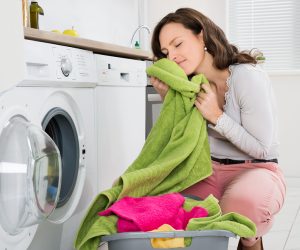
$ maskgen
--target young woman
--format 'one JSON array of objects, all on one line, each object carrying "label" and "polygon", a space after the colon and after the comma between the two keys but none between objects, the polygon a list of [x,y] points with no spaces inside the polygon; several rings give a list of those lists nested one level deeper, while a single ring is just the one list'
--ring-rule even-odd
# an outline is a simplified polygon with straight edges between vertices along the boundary
[{"label": "young woman", "polygon": [[[279,212],[283,204],[285,195],[285,185],[283,175],[278,165],[278,152],[277,129],[275,102],[271,84],[267,75],[257,63],[255,57],[249,53],[241,52],[233,45],[228,42],[223,31],[207,17],[194,9],[182,8],[166,16],[159,22],[154,30],[152,40],[152,48],[155,59],[167,58],[177,63],[189,77],[203,72],[210,84],[203,84],[195,102],[196,107],[208,123],[208,131],[213,167],[213,175],[187,189],[182,193],[196,195],[204,199],[207,195],[212,194],[219,199],[223,213],[237,212],[250,218],[257,225],[257,237],[240,239],[238,249],[263,249],[261,237],[269,231],[272,225],[275,214]],[[163,99],[168,90],[168,86],[152,76],[151,82]]]}]

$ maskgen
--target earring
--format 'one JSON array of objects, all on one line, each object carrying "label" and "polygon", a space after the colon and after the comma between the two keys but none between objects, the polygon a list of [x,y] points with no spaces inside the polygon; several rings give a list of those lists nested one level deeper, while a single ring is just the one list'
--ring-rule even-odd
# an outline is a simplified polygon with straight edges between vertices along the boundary
[{"label": "earring", "polygon": [[207,47],[205,45],[204,50],[205,51],[207,51]]}]

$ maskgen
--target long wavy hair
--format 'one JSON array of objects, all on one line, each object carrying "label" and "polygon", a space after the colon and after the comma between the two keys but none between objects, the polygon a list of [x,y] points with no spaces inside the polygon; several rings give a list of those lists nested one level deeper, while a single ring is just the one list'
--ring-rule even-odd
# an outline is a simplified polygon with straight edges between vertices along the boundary
[{"label": "long wavy hair", "polygon": [[154,60],[157,60],[166,57],[161,51],[159,37],[161,30],[166,24],[171,23],[180,23],[186,28],[192,31],[196,35],[203,31],[203,40],[208,52],[213,56],[213,65],[217,68],[221,70],[227,68],[229,65],[247,63],[256,64],[257,62],[255,58],[255,51],[239,51],[235,45],[229,43],[222,29],[207,17],[201,13],[194,9],[188,8],[181,8],[172,13],[170,13],[163,18],[156,26],[153,32],[151,44],[154,56]]}]

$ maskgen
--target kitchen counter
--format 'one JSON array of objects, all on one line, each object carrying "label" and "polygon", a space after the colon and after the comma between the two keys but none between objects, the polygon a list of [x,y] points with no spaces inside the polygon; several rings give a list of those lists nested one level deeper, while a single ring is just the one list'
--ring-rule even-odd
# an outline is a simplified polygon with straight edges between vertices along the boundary
[{"label": "kitchen counter", "polygon": [[53,32],[39,30],[25,27],[24,32],[25,39],[51,43],[67,46],[79,48],[89,50],[99,54],[109,55],[130,58],[135,59],[148,60],[152,60],[152,54],[147,51],[139,49],[133,49],[128,47],[111,44],[92,40],[78,37],[74,37],[66,35]]}]

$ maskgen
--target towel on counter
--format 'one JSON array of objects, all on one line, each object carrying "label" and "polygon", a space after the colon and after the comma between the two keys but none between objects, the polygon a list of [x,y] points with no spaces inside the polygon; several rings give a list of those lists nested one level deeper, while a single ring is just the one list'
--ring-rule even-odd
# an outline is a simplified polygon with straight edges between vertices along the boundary
[{"label": "towel on counter", "polygon": [[75,248],[88,250],[97,249],[100,242],[100,236],[111,234],[117,232],[114,224],[117,220],[115,214],[107,217],[98,216],[97,213],[106,209],[116,201],[126,196],[139,197],[152,195],[153,196],[166,193],[175,192],[179,192],[207,177],[212,174],[212,170],[206,125],[205,121],[198,110],[194,107],[194,103],[196,96],[200,89],[200,85],[207,82],[206,78],[201,74],[195,76],[189,81],[185,73],[176,63],[166,59],[161,59],[147,69],[147,73],[160,79],[170,86],[170,88],[165,98],[161,112],[159,117],[148,136],[143,148],[137,159],[133,162],[112,188],[101,193],[95,198],[88,211],[79,228],[75,242]]},{"label": "towel on counter", "polygon": [[181,194],[177,193],[171,193],[158,196],[151,196],[138,198],[130,197],[125,197],[116,202],[108,209],[99,213],[100,216],[106,216],[114,214],[118,216],[117,229],[118,233],[127,232],[150,231],[156,229],[164,224],[168,224],[177,230],[184,230],[190,219],[195,218],[204,217],[208,215],[207,210],[199,206],[193,207],[191,211],[187,211],[182,208],[185,200]]}]

